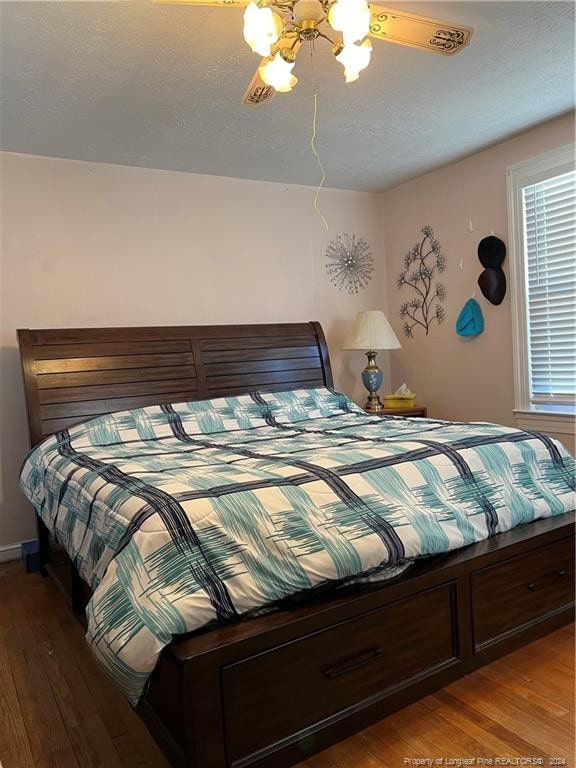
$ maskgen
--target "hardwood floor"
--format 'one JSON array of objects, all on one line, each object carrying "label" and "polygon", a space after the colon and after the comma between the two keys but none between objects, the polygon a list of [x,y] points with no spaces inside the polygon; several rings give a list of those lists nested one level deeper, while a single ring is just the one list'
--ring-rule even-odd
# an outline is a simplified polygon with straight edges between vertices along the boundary
[{"label": "hardwood floor", "polygon": [[[83,630],[49,580],[26,574],[19,563],[0,565],[0,758],[3,768],[137,768],[169,768],[142,722],[108,680],[101,675],[83,639]],[[542,758],[542,765],[574,765],[574,625],[564,628],[452,684],[307,761],[298,768],[402,768],[418,758],[431,758],[431,765],[458,765],[458,759],[493,760],[492,765],[521,765],[520,758]]]}]

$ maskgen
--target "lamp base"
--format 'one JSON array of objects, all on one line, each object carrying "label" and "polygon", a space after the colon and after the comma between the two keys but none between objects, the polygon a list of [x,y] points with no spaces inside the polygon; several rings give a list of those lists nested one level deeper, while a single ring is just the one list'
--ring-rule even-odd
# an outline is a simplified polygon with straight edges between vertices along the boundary
[{"label": "lamp base", "polygon": [[362,372],[362,379],[365,386],[369,393],[367,401],[365,406],[365,410],[370,413],[377,413],[383,411],[383,405],[378,395],[378,391],[382,384],[383,378],[383,374],[376,364],[375,360],[377,352],[371,350],[366,353],[368,360],[368,364]]},{"label": "lamp base", "polygon": [[374,395],[370,394],[366,402],[365,406],[365,410],[369,413],[379,413],[383,411],[384,407],[378,395],[376,394]]}]

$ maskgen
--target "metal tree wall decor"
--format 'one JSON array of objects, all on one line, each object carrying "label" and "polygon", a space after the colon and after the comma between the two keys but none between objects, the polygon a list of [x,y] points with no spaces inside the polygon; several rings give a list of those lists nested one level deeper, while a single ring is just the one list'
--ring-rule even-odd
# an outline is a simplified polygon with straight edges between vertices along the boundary
[{"label": "metal tree wall decor", "polygon": [[344,233],[331,240],[326,251],[326,269],[331,281],[339,290],[354,294],[366,287],[371,278],[373,270],[373,257],[370,249],[365,239]]},{"label": "metal tree wall decor", "polygon": [[403,271],[398,275],[397,286],[401,289],[404,285],[412,288],[416,296],[410,301],[402,303],[400,307],[400,316],[404,321],[403,332],[406,337],[414,337],[414,328],[421,326],[428,335],[432,322],[441,323],[445,317],[445,312],[441,304],[445,300],[446,293],[444,285],[435,281],[435,274],[444,272],[445,266],[445,260],[440,243],[436,238],[432,226],[426,225],[421,230],[423,238],[413,246],[403,259]]}]

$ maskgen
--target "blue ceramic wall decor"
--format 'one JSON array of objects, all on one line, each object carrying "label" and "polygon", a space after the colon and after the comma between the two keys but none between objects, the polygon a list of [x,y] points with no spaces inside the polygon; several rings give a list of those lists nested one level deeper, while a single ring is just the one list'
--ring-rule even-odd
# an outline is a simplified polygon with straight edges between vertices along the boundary
[{"label": "blue ceramic wall decor", "polygon": [[484,321],[481,309],[478,303],[475,299],[471,298],[465,304],[460,313],[456,322],[456,332],[459,336],[468,337],[472,337],[480,335],[484,330]]}]

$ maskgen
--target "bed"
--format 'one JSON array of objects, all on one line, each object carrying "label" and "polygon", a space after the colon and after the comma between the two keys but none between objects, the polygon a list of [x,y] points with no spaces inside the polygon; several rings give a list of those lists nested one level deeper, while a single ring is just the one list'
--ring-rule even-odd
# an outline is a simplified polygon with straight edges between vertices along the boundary
[{"label": "bed", "polygon": [[[225,622],[174,638],[160,655],[138,710],[174,765],[201,768],[290,766],[371,722],[503,654],[574,619],[574,512],[567,512],[525,524],[449,553],[417,560],[403,575],[381,583],[356,585],[324,591],[312,590],[264,615]],[[274,394],[333,387],[330,363],[322,329],[318,323],[264,325],[42,330],[20,330],[19,337],[32,446],[52,435],[73,434],[77,423],[129,409],[175,404],[168,419],[173,426],[178,404],[223,397],[240,398],[258,390],[262,407],[276,402]],[[92,592],[70,560],[39,521],[42,566],[54,579],[81,614]]]}]

